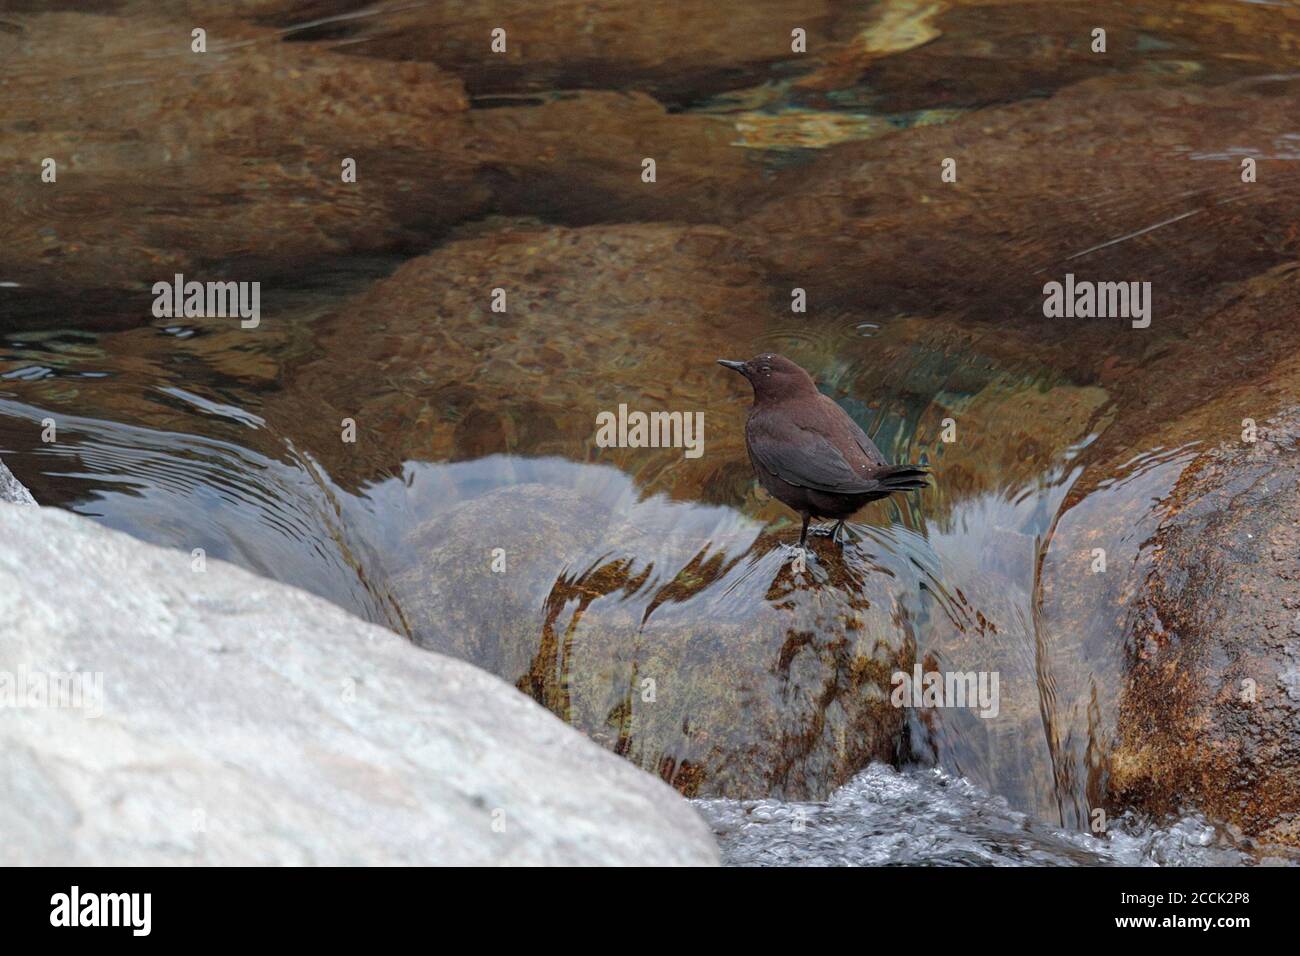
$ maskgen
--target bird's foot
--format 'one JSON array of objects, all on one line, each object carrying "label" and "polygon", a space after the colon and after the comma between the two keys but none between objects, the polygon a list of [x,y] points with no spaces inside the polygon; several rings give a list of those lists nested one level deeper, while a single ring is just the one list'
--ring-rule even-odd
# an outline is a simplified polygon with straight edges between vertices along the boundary
[{"label": "bird's foot", "polygon": [[783,554],[783,560],[793,561],[797,571],[809,562],[817,562],[816,552],[812,548],[796,543],[780,543],[779,547]]}]

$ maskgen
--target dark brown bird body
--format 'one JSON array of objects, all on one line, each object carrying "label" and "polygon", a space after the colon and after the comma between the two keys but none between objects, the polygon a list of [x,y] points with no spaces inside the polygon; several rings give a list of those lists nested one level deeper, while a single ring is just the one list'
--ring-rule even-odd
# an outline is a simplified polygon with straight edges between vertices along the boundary
[{"label": "dark brown bird body", "polygon": [[800,545],[805,542],[809,520],[814,517],[838,519],[837,532],[845,519],[868,503],[894,493],[928,487],[927,470],[913,465],[890,465],[864,431],[836,403],[818,391],[811,377],[798,365],[779,355],[765,353],[743,363],[720,360],[720,364],[744,374],[754,388],[754,400],[746,424],[746,445],[753,468],[761,484],[771,494],[804,517]]}]

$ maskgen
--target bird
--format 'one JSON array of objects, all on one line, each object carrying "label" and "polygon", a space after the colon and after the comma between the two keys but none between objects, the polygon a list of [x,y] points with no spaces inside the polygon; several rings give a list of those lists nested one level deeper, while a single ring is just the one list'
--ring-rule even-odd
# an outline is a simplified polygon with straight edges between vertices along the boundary
[{"label": "bird", "polygon": [[812,377],[796,363],[776,353],[764,353],[746,361],[718,360],[718,364],[742,374],[753,386],[754,399],[746,420],[746,445],[752,466],[761,485],[773,496],[803,516],[799,547],[804,548],[812,517],[837,519],[831,537],[837,540],[846,519],[869,502],[885,498],[891,494],[929,488],[928,469],[922,466],[889,464],[874,443],[840,406],[819,391]]}]

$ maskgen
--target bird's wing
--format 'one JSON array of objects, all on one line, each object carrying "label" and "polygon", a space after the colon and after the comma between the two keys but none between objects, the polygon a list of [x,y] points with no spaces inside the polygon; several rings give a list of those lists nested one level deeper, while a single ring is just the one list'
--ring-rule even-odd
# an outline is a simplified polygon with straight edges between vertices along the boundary
[{"label": "bird's wing", "polygon": [[847,494],[857,494],[879,489],[881,483],[866,474],[860,474],[828,438],[782,416],[757,414],[751,417],[747,425],[748,446],[755,462],[770,473],[792,485],[819,491]]},{"label": "bird's wing", "polygon": [[822,401],[827,416],[835,418],[852,437],[863,452],[875,464],[882,465],[888,463],[878,448],[854,419],[829,397],[823,394]]}]

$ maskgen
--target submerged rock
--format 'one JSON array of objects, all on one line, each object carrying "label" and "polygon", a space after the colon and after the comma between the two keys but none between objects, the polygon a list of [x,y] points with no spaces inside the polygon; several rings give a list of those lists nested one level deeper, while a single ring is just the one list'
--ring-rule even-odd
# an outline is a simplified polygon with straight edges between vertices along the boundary
[{"label": "submerged rock", "polygon": [[[807,289],[810,303],[847,305],[880,315],[958,313],[969,323],[983,320],[1033,332],[1095,368],[1110,352],[1153,348],[1162,337],[1192,329],[1201,299],[1219,283],[1242,280],[1295,257],[1298,248],[1289,214],[1290,162],[1297,155],[1287,137],[1299,93],[1293,79],[1271,77],[1220,86],[1120,90],[1103,81],[1080,83],[1048,98],[981,110],[942,125],[916,127],[869,141],[843,145],[795,176],[796,182],[747,221],[743,229],[774,272]],[[1150,329],[1133,329],[1125,319],[1044,319],[1044,285],[1069,273],[1084,281],[1150,281],[1154,305]],[[1258,182],[1242,182],[1241,159],[1257,157]],[[941,181],[941,163],[956,160],[956,182]]]},{"label": "submerged rock", "polygon": [[413,648],[392,632],[359,621],[320,599],[213,560],[197,573],[190,554],[148,546],[63,511],[0,506],[0,760],[0,858],[6,865],[311,864],[539,864],[706,865],[717,861],[717,849],[697,814],[665,785],[591,744],[502,682],[467,664]]},{"label": "submerged rock", "polygon": [[[732,124],[712,117],[672,112],[644,93],[600,92],[561,93],[514,105],[476,110],[471,114],[476,148],[492,188],[494,209],[506,214],[535,216],[568,224],[619,221],[731,222],[754,210],[762,199],[775,194],[774,176],[752,152],[736,148],[737,136]],[[647,158],[655,159],[655,182],[642,182],[642,161]]]},{"label": "submerged rock", "polygon": [[[844,5],[834,0],[750,0],[745,4],[697,3],[656,8],[640,0],[601,0],[576,7],[546,7],[527,0],[453,0],[435,5],[392,5],[377,9],[367,0],[244,0],[236,5],[216,0],[166,0],[167,7],[190,16],[250,18],[283,31],[288,40],[338,43],[341,51],[368,57],[431,62],[464,78],[470,92],[479,95],[552,89],[629,88],[648,90],[662,99],[687,99],[703,92],[749,84],[766,75],[770,65],[799,58],[791,49],[793,27],[805,28],[812,49],[827,39],[831,19]],[[505,49],[493,51],[493,30],[504,30]]]},{"label": "submerged rock", "polygon": [[[728,382],[713,359],[747,349],[755,330],[773,310],[762,274],[750,263],[744,245],[721,227],[639,224],[569,229],[496,221],[488,232],[470,230],[432,253],[406,262],[394,274],[345,305],[320,327],[321,356],[289,374],[283,394],[273,401],[274,419],[324,463],[331,476],[349,486],[383,473],[395,473],[406,460],[461,460],[501,452],[551,454],[618,464],[637,474],[648,489],[695,497],[711,482],[725,484],[736,469],[744,469],[742,383]],[[704,415],[703,453],[688,458],[686,447],[622,448],[597,445],[597,414],[617,412],[621,403],[631,410]],[[341,442],[339,424],[344,417],[355,419],[358,438],[354,445]]]},{"label": "submerged rock", "polygon": [[1240,282],[1226,283],[1200,301],[1188,303],[1178,311],[1182,326],[1147,343],[1116,341],[1113,349],[1093,355],[1094,378],[1117,402],[1113,419],[1080,459],[1086,468],[1071,496],[1071,503],[1119,475],[1123,475],[1136,457],[1238,438],[1246,418],[1260,422],[1292,406],[1300,389],[1300,328],[1294,320],[1294,304],[1300,293],[1300,261],[1290,260]]},{"label": "submerged rock", "polygon": [[[147,293],[153,283],[183,273],[191,280],[254,281],[293,273],[334,256],[413,245],[483,207],[488,196],[469,154],[468,103],[461,83],[431,65],[355,58],[279,43],[275,33],[245,29],[209,32],[207,53],[191,53],[190,21],[62,14],[14,15],[0,37],[0,52],[8,66],[0,85],[7,105],[0,123],[0,175],[7,201],[7,239],[0,253],[0,278],[24,290],[115,289]],[[356,160],[356,183],[341,181],[343,159]],[[45,158],[56,161],[56,181],[41,181]]]},{"label": "submerged rock", "polygon": [[[1123,0],[884,0],[871,6],[873,15],[859,26],[850,20],[837,20],[834,40],[813,71],[797,81],[807,91],[833,91],[840,100],[851,90],[873,110],[887,112],[954,107],[979,107],[1041,97],[1091,78],[1112,75],[1125,87],[1146,83],[1212,82],[1273,71],[1287,62],[1300,38],[1300,17],[1293,8],[1272,4],[1224,3],[1213,0],[1181,0],[1176,4],[1136,4]],[[1105,29],[1105,51],[1094,50],[1097,28]]]}]

